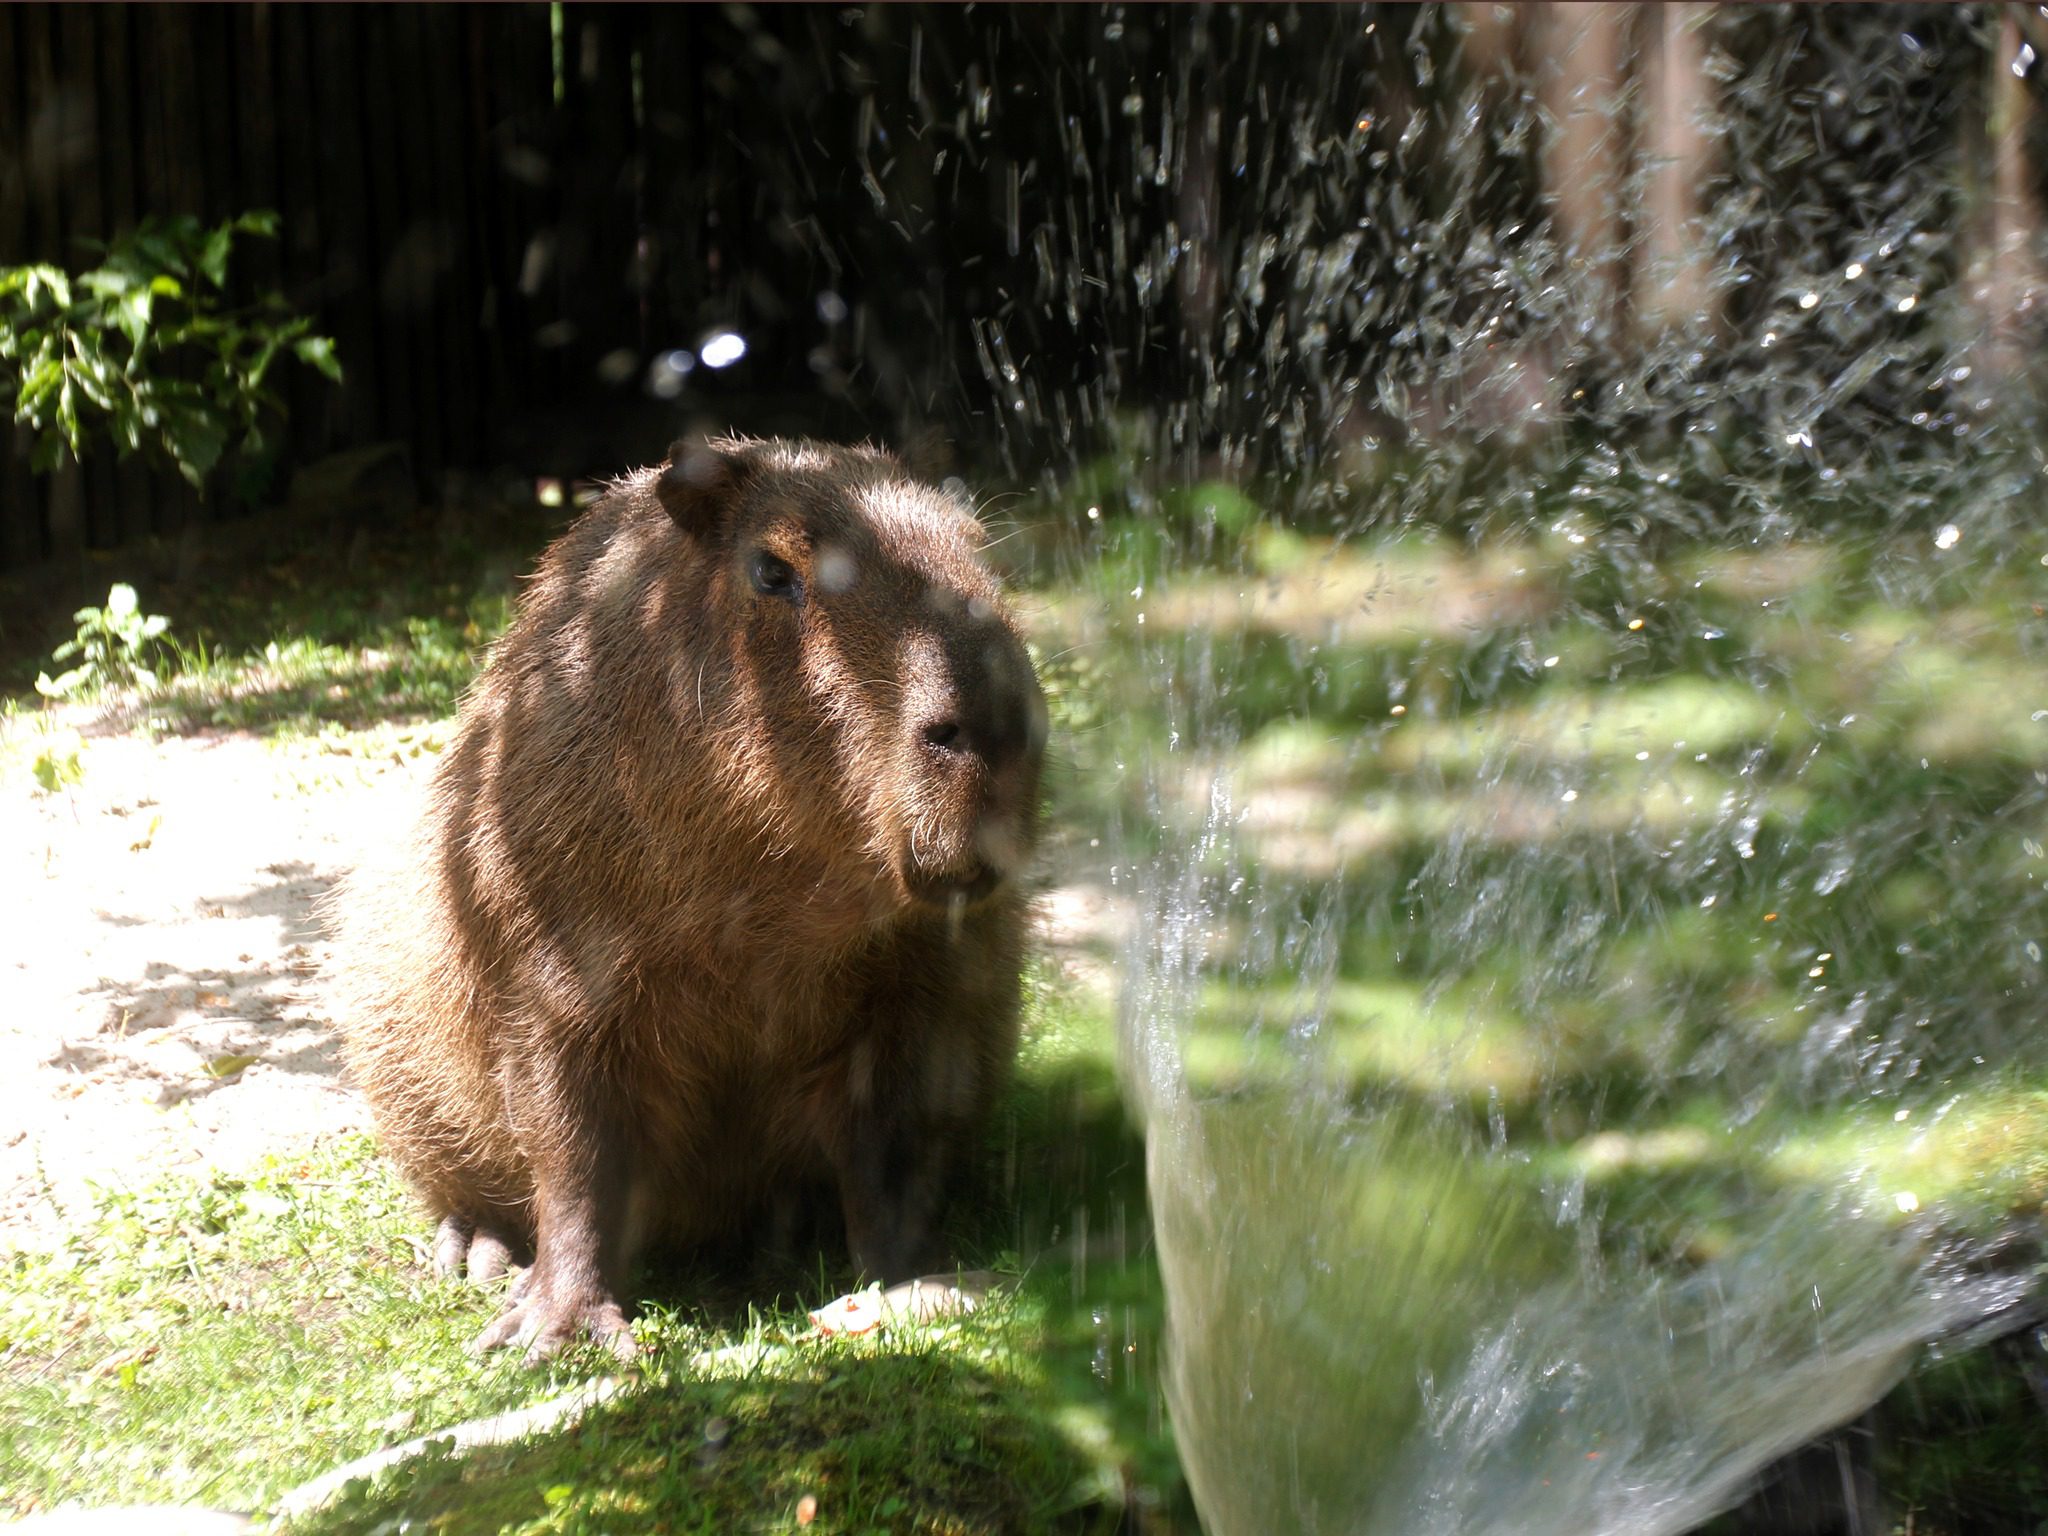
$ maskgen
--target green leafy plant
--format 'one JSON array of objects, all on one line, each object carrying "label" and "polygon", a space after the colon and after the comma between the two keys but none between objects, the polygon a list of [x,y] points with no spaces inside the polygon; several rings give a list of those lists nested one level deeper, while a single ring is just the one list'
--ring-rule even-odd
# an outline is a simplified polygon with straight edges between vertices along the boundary
[{"label": "green leafy plant", "polygon": [[311,317],[296,315],[274,291],[237,306],[229,295],[229,263],[240,236],[276,237],[277,214],[257,210],[208,228],[191,216],[149,220],[109,245],[91,244],[103,256],[100,265],[73,275],[49,264],[0,268],[0,401],[12,401],[14,418],[36,434],[30,462],[39,473],[57,469],[66,451],[81,460],[89,440],[104,431],[122,457],[144,448],[164,456],[196,487],[202,484],[232,445],[250,462],[259,462],[287,408],[268,383],[278,358],[288,355],[338,383],[343,375],[331,338],[313,333]]},{"label": "green leafy plant", "polygon": [[52,795],[84,781],[83,743],[74,731],[60,738],[53,734],[32,761],[31,770],[41,794]]},{"label": "green leafy plant", "polygon": [[88,606],[75,611],[76,635],[52,652],[53,661],[79,660],[55,678],[41,672],[36,679],[36,690],[49,700],[95,694],[111,688],[138,686],[153,690],[159,678],[147,663],[165,643],[170,620],[162,615],[143,615],[135,588],[122,582],[111,586],[105,606]]}]

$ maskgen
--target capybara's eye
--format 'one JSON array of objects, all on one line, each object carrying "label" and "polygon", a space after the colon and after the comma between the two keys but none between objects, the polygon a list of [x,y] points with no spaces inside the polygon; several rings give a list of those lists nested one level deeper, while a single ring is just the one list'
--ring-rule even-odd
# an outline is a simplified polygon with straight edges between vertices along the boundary
[{"label": "capybara's eye", "polygon": [[751,557],[749,573],[752,585],[758,593],[794,601],[799,595],[799,587],[795,571],[788,563],[766,551],[758,551]]}]

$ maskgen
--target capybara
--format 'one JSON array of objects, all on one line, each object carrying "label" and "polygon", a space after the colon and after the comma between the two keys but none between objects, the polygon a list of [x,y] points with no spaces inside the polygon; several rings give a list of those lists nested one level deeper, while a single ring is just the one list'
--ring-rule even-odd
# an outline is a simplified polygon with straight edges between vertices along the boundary
[{"label": "capybara", "polygon": [[621,1288],[643,1241],[729,1241],[794,1188],[834,1194],[854,1262],[872,1278],[901,1279],[932,1260],[938,1214],[1014,1056],[1046,704],[968,509],[874,449],[734,439],[675,448],[667,465],[620,480],[548,548],[488,666],[466,698],[413,837],[391,869],[360,874],[337,903],[347,1062],[371,1102],[384,1144],[438,1216],[437,1265],[489,1278],[529,1251],[532,1264],[477,1345],[548,1354],[582,1332],[631,1353]]}]

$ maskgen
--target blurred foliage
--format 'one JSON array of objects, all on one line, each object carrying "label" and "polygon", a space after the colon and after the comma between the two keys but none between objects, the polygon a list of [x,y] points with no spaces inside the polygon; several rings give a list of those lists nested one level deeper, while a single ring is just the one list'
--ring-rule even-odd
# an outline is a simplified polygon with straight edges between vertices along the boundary
[{"label": "blurred foliage", "polygon": [[[280,294],[268,293],[245,305],[234,302],[229,273],[235,244],[243,236],[277,237],[278,215],[257,210],[208,228],[191,216],[149,220],[99,249],[100,264],[72,275],[46,264],[0,269],[0,400],[12,400],[14,418],[33,430],[32,468],[47,473],[57,468],[66,452],[78,462],[92,438],[103,434],[123,457],[143,449],[164,457],[197,488],[231,449],[252,469],[262,464],[287,406],[268,381],[277,360],[289,356],[339,384],[343,374],[331,338],[313,333],[311,318],[293,314]],[[238,488],[253,499],[261,484],[245,479]]]}]

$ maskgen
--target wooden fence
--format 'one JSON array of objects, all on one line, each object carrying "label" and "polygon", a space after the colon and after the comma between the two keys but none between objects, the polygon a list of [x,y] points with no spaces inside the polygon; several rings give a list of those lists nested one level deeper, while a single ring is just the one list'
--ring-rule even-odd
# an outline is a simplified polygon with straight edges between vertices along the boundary
[{"label": "wooden fence", "polygon": [[[549,396],[594,347],[631,340],[642,319],[627,277],[636,229],[632,178],[621,175],[637,137],[627,27],[608,9],[571,12],[576,67],[561,71],[548,6],[74,5],[0,6],[0,265],[30,260],[77,263],[81,238],[108,238],[152,214],[195,213],[212,220],[257,207],[282,214],[281,242],[249,241],[248,280],[281,290],[336,337],[349,379],[337,390],[303,370],[290,383],[292,461],[344,446],[402,439],[425,490],[448,468],[496,452],[492,428]],[[49,483],[30,476],[19,432],[0,456],[0,570],[167,532],[217,510],[168,474],[103,454]]]}]

